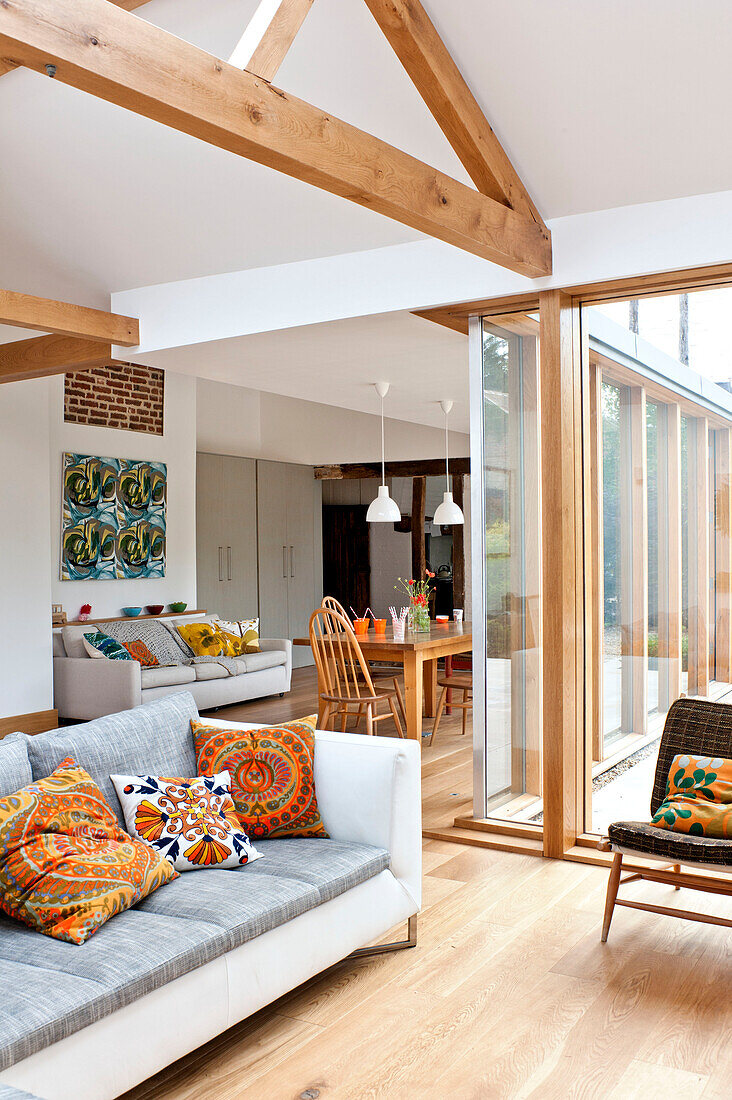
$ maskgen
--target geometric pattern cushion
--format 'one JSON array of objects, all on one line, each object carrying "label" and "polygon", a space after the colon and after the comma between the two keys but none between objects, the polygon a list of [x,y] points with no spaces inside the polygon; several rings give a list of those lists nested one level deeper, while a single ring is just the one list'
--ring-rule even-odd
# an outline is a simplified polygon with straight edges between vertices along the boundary
[{"label": "geometric pattern cushion", "polygon": [[112,775],[130,835],[153,846],[180,872],[215,867],[222,869],[240,867],[260,857],[239,825],[231,797],[229,776],[226,771],[208,778],[200,777],[189,779],[143,776]]},{"label": "geometric pattern cushion", "polygon": [[75,944],[83,944],[103,924],[178,875],[169,862],[150,846],[132,839],[119,827],[113,812],[90,776],[69,757],[51,774],[0,800],[0,906],[9,916],[17,918],[41,933]]},{"label": "geometric pattern cushion", "polygon": [[141,640],[137,639],[129,642],[120,643],[129,654],[136,661],[142,666],[147,668],[160,666],[158,660]]},{"label": "geometric pattern cushion", "polygon": [[232,796],[239,822],[254,841],[267,837],[327,837],[317,804],[314,776],[315,727],[317,714],[277,727],[241,730],[207,726],[203,721],[191,721],[199,775],[210,776],[224,770],[230,773]]},{"label": "geometric pattern cushion", "polygon": [[84,647],[90,657],[113,660],[131,660],[132,658],[128,650],[115,639],[99,631],[84,633],[83,640]]},{"label": "geometric pattern cushion", "polygon": [[720,757],[712,758],[682,754],[674,757],[667,784],[667,794],[651,821],[654,826],[694,835],[721,838],[732,838],[732,761]]}]

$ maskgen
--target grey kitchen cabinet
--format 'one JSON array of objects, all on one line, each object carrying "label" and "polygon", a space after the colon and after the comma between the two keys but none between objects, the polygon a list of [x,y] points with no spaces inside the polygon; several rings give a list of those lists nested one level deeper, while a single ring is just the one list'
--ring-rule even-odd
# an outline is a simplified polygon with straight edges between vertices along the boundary
[{"label": "grey kitchen cabinet", "polygon": [[[289,463],[257,461],[258,554],[260,626],[262,636],[291,638],[307,636],[310,615],[320,604],[322,597],[322,484],[314,479],[312,467]],[[314,663],[309,648],[295,647],[292,663],[297,667]]]},{"label": "grey kitchen cabinet", "polygon": [[256,617],[258,613],[256,460],[237,457],[198,453],[197,459],[196,525],[197,529],[197,605],[224,618],[239,619]]}]

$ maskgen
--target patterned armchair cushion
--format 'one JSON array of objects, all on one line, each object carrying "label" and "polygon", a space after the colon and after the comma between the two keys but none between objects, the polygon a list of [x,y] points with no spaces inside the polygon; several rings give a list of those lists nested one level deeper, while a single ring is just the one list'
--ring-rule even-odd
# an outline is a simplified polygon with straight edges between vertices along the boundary
[{"label": "patterned armchair cushion", "polygon": [[129,661],[133,659],[127,648],[115,639],[99,631],[91,631],[83,635],[83,641],[84,647],[89,656],[96,659],[123,660]]},{"label": "patterned armchair cushion", "polygon": [[732,759],[680,755],[674,757],[668,778],[666,796],[653,818],[652,824],[661,829],[668,829],[693,835],[721,838],[732,838]]},{"label": "patterned armchair cushion", "polygon": [[209,776],[224,770],[230,773],[232,795],[237,815],[246,832],[255,840],[267,837],[327,837],[317,803],[314,774],[315,726],[317,715],[278,727],[242,730],[208,726],[202,721],[191,721],[200,775]]},{"label": "patterned armchair cushion", "polygon": [[177,875],[171,864],[152,847],[130,837],[119,826],[110,807],[91,777],[69,757],[50,775],[0,800],[0,908],[41,933],[76,945],[83,943],[113,916],[125,910]]},{"label": "patterned armchair cushion", "polygon": [[178,872],[215,867],[225,869],[243,866],[260,857],[239,824],[231,797],[230,778],[226,771],[208,778],[198,777],[191,779],[118,775],[111,776],[124,812],[127,829],[132,837],[150,844],[169,860]]}]

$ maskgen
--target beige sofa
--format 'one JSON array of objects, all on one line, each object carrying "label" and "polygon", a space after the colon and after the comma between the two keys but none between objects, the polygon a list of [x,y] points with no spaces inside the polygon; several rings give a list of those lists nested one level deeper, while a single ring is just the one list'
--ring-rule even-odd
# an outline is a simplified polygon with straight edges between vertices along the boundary
[{"label": "beige sofa", "polygon": [[[90,720],[129,709],[182,690],[189,691],[201,710],[283,693],[290,690],[292,662],[292,643],[286,639],[260,639],[260,652],[235,658],[236,674],[220,663],[190,664],[181,663],[170,667],[141,668],[138,662],[91,658],[84,647],[83,634],[92,630],[111,631],[105,624],[70,624],[53,631],[54,706],[62,718]],[[170,633],[178,623],[210,620],[212,616],[200,616],[140,621],[141,633],[154,623],[155,627]]]}]

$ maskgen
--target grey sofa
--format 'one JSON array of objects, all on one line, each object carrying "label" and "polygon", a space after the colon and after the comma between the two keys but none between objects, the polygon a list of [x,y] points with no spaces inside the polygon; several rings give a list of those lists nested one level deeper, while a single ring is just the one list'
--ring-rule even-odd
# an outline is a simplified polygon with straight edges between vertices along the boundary
[{"label": "grey sofa", "polygon": [[[132,909],[113,917],[82,947],[48,938],[0,914],[0,1088],[15,1088],[48,1100],[110,1100],[319,972],[388,932],[402,921],[410,921],[410,938],[394,946],[414,946],[421,888],[420,752],[417,743],[397,739],[317,732],[315,754],[315,781],[319,806],[330,839],[282,839],[256,843],[263,858],[238,870],[207,869],[181,875]],[[198,713],[191,694],[180,693],[117,715],[31,737],[13,733],[0,742],[0,798],[49,773],[69,754],[89,771],[124,824],[110,773],[197,774],[190,722]]]},{"label": "grey sofa", "polygon": [[[175,628],[180,623],[211,621],[213,616],[198,616],[175,619],[114,622],[97,626],[93,624],[70,624],[53,632],[54,707],[63,718],[89,720],[128,709],[183,690],[189,691],[202,710],[283,693],[290,690],[292,664],[292,643],[285,639],[260,639],[260,652],[235,658],[236,674],[224,664],[213,662],[185,664],[186,654],[176,640]],[[142,637],[155,654],[157,638],[160,651],[177,657],[179,664],[142,669],[138,662],[90,658],[84,646],[83,633],[98,629],[122,641]]]}]

